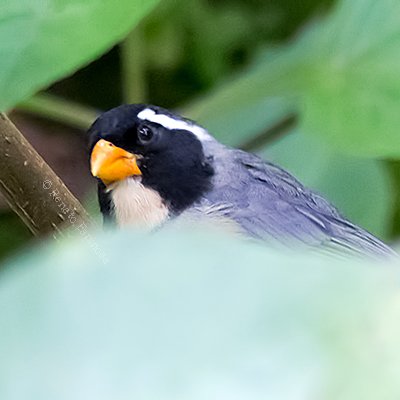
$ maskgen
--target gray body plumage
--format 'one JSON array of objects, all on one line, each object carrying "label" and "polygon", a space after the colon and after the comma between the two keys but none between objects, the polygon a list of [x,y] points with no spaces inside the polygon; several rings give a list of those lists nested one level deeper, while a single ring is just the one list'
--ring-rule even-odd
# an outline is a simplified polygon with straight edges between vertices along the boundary
[{"label": "gray body plumage", "polygon": [[395,255],[393,251],[382,242],[366,231],[350,222],[338,212],[336,208],[321,196],[305,187],[286,171],[273,164],[266,162],[257,156],[240,150],[229,148],[211,138],[203,143],[205,153],[211,157],[215,171],[212,188],[199,202],[185,213],[194,213],[207,214],[212,217],[228,218],[234,221],[242,232],[255,238],[279,245],[298,245],[334,253],[367,254],[373,256]]}]

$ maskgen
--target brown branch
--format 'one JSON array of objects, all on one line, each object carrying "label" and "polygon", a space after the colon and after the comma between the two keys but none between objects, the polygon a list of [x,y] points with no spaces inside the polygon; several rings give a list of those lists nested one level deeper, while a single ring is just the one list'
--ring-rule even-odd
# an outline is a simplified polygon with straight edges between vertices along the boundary
[{"label": "brown branch", "polygon": [[82,231],[89,226],[89,216],[81,204],[72,194],[60,179],[35,150],[5,114],[0,113],[0,189],[10,206],[35,235],[50,234],[57,236],[65,226]]}]

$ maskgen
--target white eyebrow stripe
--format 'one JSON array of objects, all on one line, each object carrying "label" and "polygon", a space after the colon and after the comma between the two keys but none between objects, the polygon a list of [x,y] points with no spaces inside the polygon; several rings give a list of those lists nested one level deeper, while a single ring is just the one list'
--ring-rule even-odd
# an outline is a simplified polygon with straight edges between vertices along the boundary
[{"label": "white eyebrow stripe", "polygon": [[147,108],[138,113],[137,117],[142,120],[146,120],[152,122],[157,123],[168,129],[175,130],[184,130],[188,131],[192,133],[201,141],[211,140],[210,136],[206,130],[200,127],[181,120],[177,120],[169,116],[162,114],[158,114],[152,109]]}]

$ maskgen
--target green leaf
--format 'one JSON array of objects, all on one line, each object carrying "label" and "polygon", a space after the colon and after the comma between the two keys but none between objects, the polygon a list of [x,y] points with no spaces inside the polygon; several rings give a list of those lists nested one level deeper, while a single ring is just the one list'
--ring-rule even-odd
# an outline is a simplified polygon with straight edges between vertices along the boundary
[{"label": "green leaf", "polygon": [[330,17],[311,26],[292,44],[273,52],[257,62],[254,68],[193,105],[189,111],[206,125],[214,126],[214,120],[220,118],[226,121],[243,119],[240,135],[246,138],[246,132],[251,131],[260,109],[269,97],[282,96],[296,99],[304,133],[318,136],[329,142],[343,152],[371,156],[400,156],[400,112],[400,81],[399,77],[400,63],[400,2],[396,0],[342,0]]},{"label": "green leaf", "polygon": [[[301,79],[293,70],[294,61],[290,63],[286,57],[268,58],[268,62],[257,63],[257,68],[247,71],[240,76],[226,83],[208,95],[201,98],[185,107],[182,112],[201,124],[220,140],[227,144],[236,145],[245,141],[278,122],[289,114],[293,113],[297,108],[297,97],[293,89]],[[293,54],[287,57],[297,59],[297,55]]]},{"label": "green leaf", "polygon": [[123,38],[158,1],[154,0],[120,0],[117,5],[113,0],[16,0],[11,1],[1,0],[0,5],[0,35],[1,39],[0,50],[0,110],[7,110],[40,89],[74,71],[97,57]]},{"label": "green leaf", "polygon": [[275,143],[261,153],[269,160],[278,164],[285,168],[297,177],[301,182],[323,194],[335,204],[341,212],[354,222],[362,226],[380,237],[388,237],[391,229],[391,222],[394,210],[392,200],[394,196],[393,189],[388,172],[382,162],[374,160],[353,157],[341,154],[335,151],[320,139],[304,135],[299,132],[293,132]]},{"label": "green leaf", "polygon": [[398,340],[400,329],[398,270],[387,267],[362,265],[353,260],[346,263],[298,254],[294,257],[273,252],[264,247],[205,232],[201,234],[169,231],[143,237],[126,231],[93,237],[93,242],[106,253],[110,263],[103,265],[94,248],[84,240],[57,245],[8,265],[0,280],[0,399],[5,400],[39,399],[78,400],[140,399],[144,400],[257,399],[298,400],[316,398],[323,400],[343,399],[394,400],[399,399],[398,371],[400,367]]},{"label": "green leaf", "polygon": [[400,156],[400,115],[398,111],[400,106],[400,81],[399,77],[400,63],[400,2],[396,0],[385,0],[377,2],[370,0],[348,0],[342,2],[330,20],[321,26],[319,51],[314,54],[314,61],[318,68],[315,84],[308,87],[305,93],[303,109],[303,121],[304,131],[321,136],[344,151],[371,156]]},{"label": "green leaf", "polygon": [[220,100],[216,98],[216,102],[204,104],[206,109],[201,110],[203,103],[194,104],[183,111],[184,114],[190,115],[193,119],[202,124],[219,140],[225,144],[233,146],[240,146],[243,142],[251,139],[257,136],[266,129],[278,123],[284,118],[293,113],[295,109],[294,101],[290,102],[286,99],[275,97],[254,100],[250,98],[247,98],[248,88],[240,88],[232,95]]}]

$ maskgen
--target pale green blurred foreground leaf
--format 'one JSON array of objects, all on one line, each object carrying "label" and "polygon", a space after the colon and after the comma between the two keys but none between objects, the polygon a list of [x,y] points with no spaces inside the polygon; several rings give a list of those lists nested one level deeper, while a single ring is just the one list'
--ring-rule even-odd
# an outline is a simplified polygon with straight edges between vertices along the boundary
[{"label": "pale green blurred foreground leaf", "polygon": [[243,120],[240,126],[243,137],[265,118],[257,111],[269,96],[287,96],[298,100],[298,108],[304,133],[320,136],[344,152],[369,156],[389,156],[398,157],[400,153],[400,2],[396,0],[342,0],[330,17],[310,27],[292,44],[257,63],[256,67],[191,107],[189,112],[207,127],[216,129],[215,133],[227,136],[220,121],[237,120],[242,114]]},{"label": "pale green blurred foreground leaf", "polygon": [[111,0],[0,0],[0,110],[4,111],[42,88],[72,72],[97,57],[125,36],[143,16],[151,10],[158,0],[120,0],[116,2]]},{"label": "pale green blurred foreground leaf", "polygon": [[264,247],[210,234],[166,232],[143,237],[126,231],[95,237],[96,243],[106,251],[110,263],[104,266],[84,240],[61,244],[11,263],[0,277],[0,396],[1,400],[38,399],[78,400],[165,399],[184,400],[195,399],[330,399],[397,400],[400,396],[398,381],[400,354],[398,343],[400,331],[399,282],[397,268],[351,261],[345,263],[303,255],[278,254]]}]

